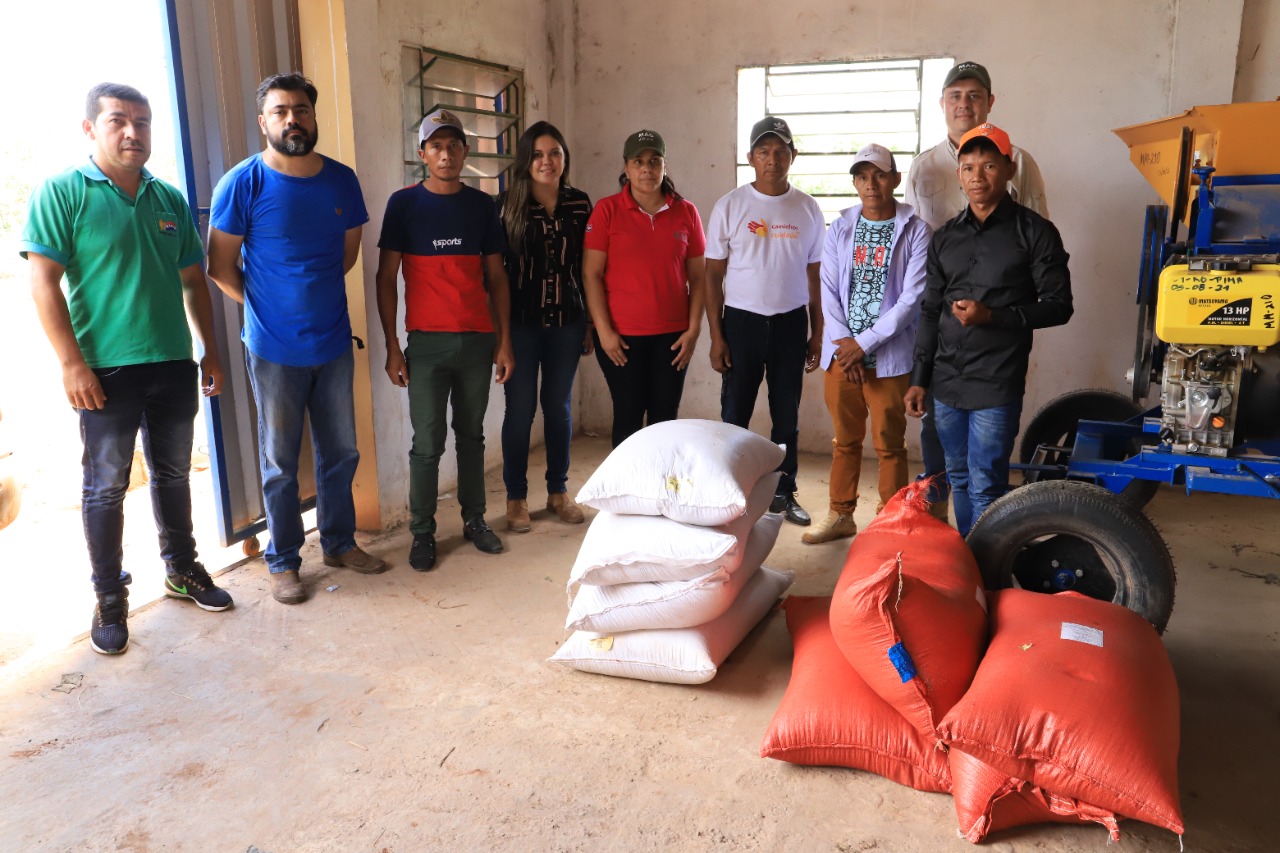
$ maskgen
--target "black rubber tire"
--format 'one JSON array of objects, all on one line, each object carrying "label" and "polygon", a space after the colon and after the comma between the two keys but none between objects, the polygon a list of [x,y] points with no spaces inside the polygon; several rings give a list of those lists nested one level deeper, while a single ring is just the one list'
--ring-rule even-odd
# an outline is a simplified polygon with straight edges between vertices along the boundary
[{"label": "black rubber tire", "polygon": [[1075,590],[1135,610],[1163,633],[1174,604],[1175,572],[1167,546],[1151,521],[1137,508],[1110,491],[1090,483],[1063,480],[1038,482],[1017,488],[991,504],[966,537],[989,590],[1016,586],[1037,591]]},{"label": "black rubber tire", "polygon": [[[1052,400],[1035,413],[1021,437],[1019,444],[1019,461],[1025,464],[1031,462],[1039,445],[1070,447],[1074,444],[1078,422],[1084,420],[1124,422],[1147,411],[1125,395],[1105,389],[1086,389],[1067,393]],[[1133,480],[1120,494],[1126,501],[1139,508],[1146,505],[1156,494],[1160,483],[1149,480]],[[1042,472],[1024,471],[1023,482],[1028,484],[1058,478],[1054,475]],[[1048,464],[1066,464],[1070,454],[1049,453],[1044,461]],[[1130,455],[1136,455],[1141,447],[1141,440],[1135,440],[1129,450]]]}]

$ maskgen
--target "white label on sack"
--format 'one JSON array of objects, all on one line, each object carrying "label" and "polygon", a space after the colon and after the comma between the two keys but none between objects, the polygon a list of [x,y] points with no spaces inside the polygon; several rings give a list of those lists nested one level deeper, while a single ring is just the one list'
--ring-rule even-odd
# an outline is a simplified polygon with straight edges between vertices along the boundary
[{"label": "white label on sack", "polygon": [[1104,647],[1104,635],[1102,630],[1095,628],[1075,623],[1062,622],[1060,639],[1085,643],[1099,647]]},{"label": "white label on sack", "polygon": [[988,612],[988,605],[985,593],[981,586],[975,587],[975,598],[985,614]]}]

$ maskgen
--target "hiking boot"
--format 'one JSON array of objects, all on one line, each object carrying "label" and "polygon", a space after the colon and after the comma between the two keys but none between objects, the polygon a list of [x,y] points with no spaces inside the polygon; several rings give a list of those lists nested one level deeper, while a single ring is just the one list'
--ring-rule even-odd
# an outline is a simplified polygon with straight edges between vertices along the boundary
[{"label": "hiking boot", "polygon": [[504,551],[504,547],[501,541],[482,517],[465,523],[463,533],[465,539],[472,542],[478,550],[490,554],[496,554]]},{"label": "hiking boot", "polygon": [[95,609],[90,632],[91,647],[98,653],[109,655],[121,654],[126,650],[129,642],[129,634],[127,625],[128,603],[128,590],[122,587],[117,591],[97,594],[98,603]]},{"label": "hiking boot", "polygon": [[797,502],[793,493],[776,494],[769,508],[769,513],[782,514],[786,520],[799,526],[809,526],[811,522],[811,517]]},{"label": "hiking boot", "polygon": [[389,568],[388,564],[383,560],[365,552],[356,545],[350,549],[337,555],[323,554],[323,564],[330,567],[345,567],[362,574],[375,574],[383,572]]},{"label": "hiking boot", "polygon": [[202,564],[197,562],[181,572],[175,571],[167,572],[165,584],[165,594],[170,597],[188,599],[204,610],[211,611],[223,611],[233,606],[232,597],[224,590],[216,586]]},{"label": "hiking boot", "polygon": [[507,528],[512,531],[521,533],[531,531],[532,525],[527,500],[515,500],[507,499]]},{"label": "hiking boot", "polygon": [[282,604],[297,604],[306,600],[306,591],[300,581],[298,569],[270,573],[273,598]]},{"label": "hiking boot", "polygon": [[414,571],[425,572],[432,570],[436,564],[436,542],[433,534],[416,534],[413,538],[409,556],[409,564]]},{"label": "hiking boot", "polygon": [[546,508],[556,514],[563,522],[571,524],[581,524],[585,519],[583,512],[571,497],[567,493],[557,493],[548,495]]},{"label": "hiking boot", "polygon": [[828,512],[825,518],[810,531],[802,535],[802,541],[807,544],[819,544],[842,538],[854,537],[858,529],[851,514],[842,514],[833,510]]}]

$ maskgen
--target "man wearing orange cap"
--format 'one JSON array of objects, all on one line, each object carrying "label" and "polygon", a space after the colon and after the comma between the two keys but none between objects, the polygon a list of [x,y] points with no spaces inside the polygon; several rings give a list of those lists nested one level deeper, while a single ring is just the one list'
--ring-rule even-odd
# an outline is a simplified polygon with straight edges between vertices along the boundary
[{"label": "man wearing orange cap", "polygon": [[[940,102],[948,134],[941,142],[914,158],[905,182],[905,200],[935,232],[964,209],[967,201],[964,191],[954,178],[958,164],[958,149],[961,138],[975,127],[985,123],[995,100],[988,71],[983,65],[971,61],[963,61],[956,64],[945,76]],[[1043,180],[1037,165],[1029,153],[1013,146],[1011,156],[1016,169],[1006,188],[1014,200],[1048,219],[1049,215]],[[944,461],[930,412],[922,421],[921,446],[926,476],[941,474],[944,469]],[[933,513],[943,520],[947,519],[946,492],[944,486],[933,492]]]},{"label": "man wearing orange cap", "polygon": [[966,209],[936,232],[929,249],[925,290],[914,352],[911,386],[904,397],[908,415],[922,417],[928,392],[932,392],[936,425],[951,486],[957,527],[965,536],[982,512],[1008,489],[1008,462],[1018,430],[1033,330],[1067,323],[1073,312],[1067,253],[1053,224],[1009,196],[1008,186],[1017,171],[1008,134],[991,124],[981,124],[960,139],[958,178],[968,200]]}]

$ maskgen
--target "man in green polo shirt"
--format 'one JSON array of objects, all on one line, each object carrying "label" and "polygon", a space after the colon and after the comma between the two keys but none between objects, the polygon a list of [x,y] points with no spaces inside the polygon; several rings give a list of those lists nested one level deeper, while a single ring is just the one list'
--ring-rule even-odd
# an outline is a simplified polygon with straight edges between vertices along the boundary
[{"label": "man in green polo shirt", "polygon": [[[97,600],[89,639],[96,652],[119,655],[128,647],[126,573],[123,569],[123,505],[137,433],[141,428],[168,595],[191,600],[206,611],[231,608],[231,596],[215,585],[197,557],[192,528],[189,477],[194,418],[198,410],[197,386],[208,397],[219,393],[223,378],[213,334],[211,300],[202,268],[203,250],[182,193],[145,170],[151,147],[151,112],[147,99],[133,87],[104,83],[89,90],[83,129],[92,147],[89,160],[45,181],[32,195],[19,252],[30,261],[32,292],[39,318],[60,363],[67,400],[78,413],[83,444],[82,516]],[[198,332],[204,353],[198,367],[193,361],[188,316]]]}]

